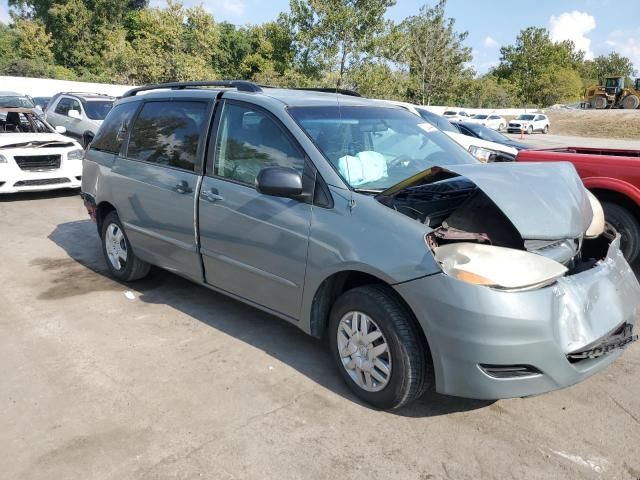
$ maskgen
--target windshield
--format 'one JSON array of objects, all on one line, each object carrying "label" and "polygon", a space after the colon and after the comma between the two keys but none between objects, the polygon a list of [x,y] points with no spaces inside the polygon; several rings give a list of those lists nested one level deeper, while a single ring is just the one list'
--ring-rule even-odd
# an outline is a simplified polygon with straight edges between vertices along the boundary
[{"label": "windshield", "polygon": [[444,132],[448,132],[459,133],[458,131],[448,120],[441,116],[423,109],[416,109],[421,117],[426,121],[435,127]]},{"label": "windshield", "polygon": [[104,100],[96,101],[91,100],[84,103],[84,106],[87,117],[93,120],[104,120],[104,119],[113,106],[113,101],[102,101]]},{"label": "windshield", "polygon": [[288,111],[351,187],[367,190],[384,190],[413,175],[436,165],[473,164],[477,162],[467,151],[447,136],[419,117],[404,110],[380,107],[352,107],[325,106],[321,107],[292,107]]},{"label": "windshield", "polygon": [[54,132],[53,128],[34,112],[0,110],[0,134],[5,133],[50,133]]},{"label": "windshield", "polygon": [[536,115],[523,114],[516,116],[516,120],[533,120],[535,116]]},{"label": "windshield", "polygon": [[476,134],[478,138],[499,143],[503,143],[506,141],[510,142],[512,140],[507,137],[492,129],[478,124],[474,124],[470,122],[463,125]]},{"label": "windshield", "polygon": [[442,114],[448,116],[453,116],[457,115],[457,112],[453,111],[446,111]]},{"label": "windshield", "polygon": [[29,98],[25,96],[0,96],[0,108],[34,108],[35,106]]},{"label": "windshield", "polygon": [[488,118],[488,116],[486,115],[479,114],[475,115],[471,118],[476,119],[483,120]]}]

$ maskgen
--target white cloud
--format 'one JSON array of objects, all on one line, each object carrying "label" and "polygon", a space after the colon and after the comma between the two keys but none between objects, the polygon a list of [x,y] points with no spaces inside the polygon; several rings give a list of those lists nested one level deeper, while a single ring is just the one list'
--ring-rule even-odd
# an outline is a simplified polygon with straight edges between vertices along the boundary
[{"label": "white cloud", "polygon": [[487,36],[484,40],[483,42],[485,47],[490,48],[496,48],[500,45],[499,44],[495,39],[490,36]]},{"label": "white cloud", "polygon": [[629,58],[633,64],[636,71],[640,76],[640,28],[636,28],[635,30],[619,30],[611,32],[605,43],[615,51],[621,55]]},{"label": "white cloud", "polygon": [[573,41],[577,49],[585,52],[585,58],[592,59],[594,55],[591,46],[591,39],[585,35],[596,28],[596,24],[595,17],[585,12],[575,10],[570,12],[565,12],[557,16],[552,15],[549,21],[549,28],[551,39],[556,42],[567,40]]},{"label": "white cloud", "polygon": [[8,9],[6,5],[7,4],[0,4],[0,23],[4,23],[6,24],[10,23],[11,20]]}]

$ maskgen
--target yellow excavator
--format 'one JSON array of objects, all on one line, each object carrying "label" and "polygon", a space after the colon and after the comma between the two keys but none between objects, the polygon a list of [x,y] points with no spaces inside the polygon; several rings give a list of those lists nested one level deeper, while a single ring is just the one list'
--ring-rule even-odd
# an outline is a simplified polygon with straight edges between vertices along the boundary
[{"label": "yellow excavator", "polygon": [[582,104],[584,108],[604,109],[611,108],[636,109],[640,108],[640,78],[637,78],[633,86],[624,88],[624,77],[609,77],[605,79],[604,85],[598,85],[587,88],[584,95]]}]

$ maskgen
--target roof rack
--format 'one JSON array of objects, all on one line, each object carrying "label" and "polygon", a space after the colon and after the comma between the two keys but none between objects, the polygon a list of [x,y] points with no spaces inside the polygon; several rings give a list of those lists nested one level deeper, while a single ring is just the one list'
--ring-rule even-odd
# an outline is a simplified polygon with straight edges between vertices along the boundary
[{"label": "roof rack", "polygon": [[89,96],[98,96],[115,97],[112,95],[102,93],[90,92],[61,92],[58,94],[68,95]]},{"label": "roof rack", "polygon": [[359,93],[355,91],[347,89],[333,88],[312,88],[301,87],[297,88],[292,88],[292,90],[310,91],[314,91],[328,93],[334,93],[351,96],[360,97],[362,96]]},{"label": "roof rack", "polygon": [[233,80],[229,81],[199,81],[177,82],[171,82],[159,84],[148,85],[131,89],[124,94],[121,98],[125,98],[134,96],[141,92],[162,89],[166,89],[181,90],[189,88],[208,87],[235,88],[239,91],[250,92],[262,92],[262,88],[252,82],[240,80]]}]

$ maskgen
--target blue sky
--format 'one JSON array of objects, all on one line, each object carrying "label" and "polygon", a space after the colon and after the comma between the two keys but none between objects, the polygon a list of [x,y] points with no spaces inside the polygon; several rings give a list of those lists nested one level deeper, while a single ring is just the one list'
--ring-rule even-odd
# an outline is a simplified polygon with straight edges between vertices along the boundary
[{"label": "blue sky", "polygon": [[[512,43],[520,30],[528,26],[548,27],[556,40],[571,39],[590,56],[605,54],[613,50],[631,58],[637,70],[640,70],[640,2],[636,0],[619,1],[609,0],[539,0],[519,2],[515,0],[448,0],[447,15],[456,19],[456,29],[469,31],[467,43],[474,51],[474,65],[479,72],[483,73],[498,62],[500,45]],[[182,0],[187,5],[201,4],[219,20],[224,20],[237,24],[259,23],[274,19],[280,11],[288,9],[289,0]],[[397,0],[397,4],[388,11],[388,18],[399,20],[416,13],[423,3],[435,4],[435,0]],[[6,0],[0,0],[0,20],[7,20]],[[165,5],[165,0],[151,0],[152,5]]]}]

